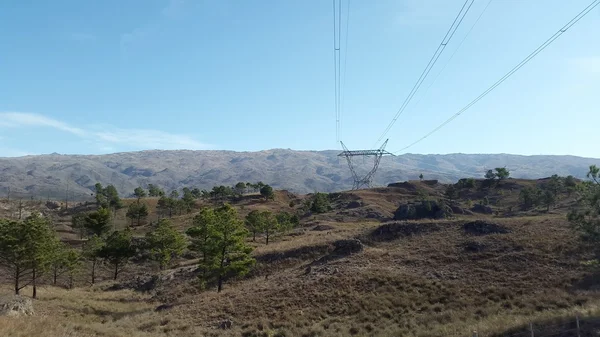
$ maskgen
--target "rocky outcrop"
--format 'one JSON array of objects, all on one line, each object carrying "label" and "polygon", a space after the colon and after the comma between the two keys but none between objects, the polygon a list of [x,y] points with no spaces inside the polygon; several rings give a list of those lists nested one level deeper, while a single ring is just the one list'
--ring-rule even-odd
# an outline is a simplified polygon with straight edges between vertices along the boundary
[{"label": "rocky outcrop", "polygon": [[34,314],[33,305],[31,299],[23,296],[17,295],[13,295],[9,296],[5,296],[0,298],[0,316],[20,316],[25,315],[29,316]]},{"label": "rocky outcrop", "polygon": [[440,202],[432,200],[426,200],[419,202],[400,205],[394,214],[394,220],[413,220],[426,218],[439,219],[448,217],[453,214],[452,208],[444,202]]},{"label": "rocky outcrop", "polygon": [[364,247],[361,241],[357,239],[348,239],[346,240],[338,240],[333,243],[335,248],[331,254],[344,256],[360,252],[364,249]]}]

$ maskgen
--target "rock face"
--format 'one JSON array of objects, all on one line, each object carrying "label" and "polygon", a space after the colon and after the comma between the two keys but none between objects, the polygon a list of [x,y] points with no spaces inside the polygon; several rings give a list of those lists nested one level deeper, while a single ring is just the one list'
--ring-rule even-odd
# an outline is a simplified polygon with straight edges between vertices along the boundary
[{"label": "rock face", "polygon": [[453,213],[451,208],[446,203],[429,200],[419,202],[400,205],[394,214],[394,220],[412,220],[426,218],[440,219],[451,216]]},{"label": "rock face", "polygon": [[10,316],[33,315],[34,313],[32,299],[18,295],[13,295],[11,296],[5,296],[0,299],[0,316]]}]

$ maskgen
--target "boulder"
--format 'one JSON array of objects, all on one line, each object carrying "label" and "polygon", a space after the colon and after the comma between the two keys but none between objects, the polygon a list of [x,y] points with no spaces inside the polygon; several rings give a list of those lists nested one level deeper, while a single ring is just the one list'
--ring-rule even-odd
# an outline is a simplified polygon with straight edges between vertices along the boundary
[{"label": "boulder", "polygon": [[432,200],[427,200],[416,203],[401,204],[394,214],[394,220],[413,220],[427,218],[439,219],[448,217],[453,214],[452,208],[445,203]]},{"label": "boulder", "polygon": [[33,306],[32,301],[30,298],[18,295],[13,295],[9,296],[5,296],[0,298],[0,316],[16,316],[27,315],[29,316],[34,314]]},{"label": "boulder", "polygon": [[337,255],[349,255],[355,253],[361,252],[364,248],[364,247],[361,241],[357,239],[347,239],[345,240],[338,240],[333,243],[335,247],[333,253]]}]

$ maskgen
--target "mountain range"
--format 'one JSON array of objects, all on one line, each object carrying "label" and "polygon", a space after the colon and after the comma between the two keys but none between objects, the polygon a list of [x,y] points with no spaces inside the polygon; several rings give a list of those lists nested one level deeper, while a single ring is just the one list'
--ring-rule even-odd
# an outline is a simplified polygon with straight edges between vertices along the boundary
[{"label": "mountain range", "polygon": [[[338,156],[339,151],[298,151],[286,149],[273,149],[255,152],[174,150],[168,151],[155,150],[98,155],[68,155],[54,154],[6,158],[0,158],[0,197],[6,197],[9,193],[16,198],[31,197],[59,199],[69,198],[82,199],[90,198],[97,181],[104,185],[113,184],[122,195],[129,196],[135,187],[155,184],[169,191],[187,186],[209,189],[216,185],[233,185],[238,182],[264,182],[278,189],[285,189],[296,193],[327,192],[351,189],[352,177],[345,158]],[[558,174],[585,178],[589,165],[600,165],[600,159],[586,158],[573,156],[545,155],[526,156],[505,154],[454,154],[438,155],[405,154],[398,156],[383,157],[373,181],[376,187],[394,182],[417,179],[422,172],[425,179],[437,179],[443,182],[452,182],[465,177],[482,177],[487,169],[504,166],[509,169],[513,178],[540,178]],[[372,168],[373,157],[354,157],[353,162],[359,174],[364,174]]]}]

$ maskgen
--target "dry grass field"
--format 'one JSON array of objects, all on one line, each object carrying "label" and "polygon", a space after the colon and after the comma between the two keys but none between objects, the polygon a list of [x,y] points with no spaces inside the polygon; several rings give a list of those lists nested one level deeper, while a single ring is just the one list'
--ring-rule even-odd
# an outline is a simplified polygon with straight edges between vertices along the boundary
[{"label": "dry grass field", "polygon": [[[537,336],[578,336],[570,332],[560,333],[556,325],[572,321],[577,314],[582,320],[582,336],[598,336],[600,312],[600,275],[584,263],[592,257],[578,248],[577,238],[566,220],[565,213],[573,200],[565,196],[552,211],[515,211],[520,187],[536,183],[532,181],[513,181],[502,188],[488,192],[494,214],[459,215],[442,220],[391,221],[390,217],[399,204],[427,195],[432,198],[441,198],[443,186],[413,182],[399,188],[382,188],[340,193],[331,212],[302,218],[302,227],[276,237],[272,243],[252,242],[257,265],[248,276],[227,282],[221,294],[214,290],[200,291],[194,284],[194,274],[177,272],[193,270],[194,259],[180,259],[174,268],[160,273],[175,275],[147,292],[128,289],[112,290],[108,270],[102,271],[105,281],[90,287],[85,271],[79,276],[76,289],[69,290],[47,285],[38,290],[38,299],[34,300],[35,317],[0,317],[0,336],[315,336],[470,336],[474,330],[481,336],[499,336],[526,333],[530,322],[536,325]],[[251,196],[233,204],[242,216],[253,209],[294,212],[299,206],[290,206],[291,199],[300,202],[310,196],[296,196],[278,191],[275,201],[265,202]],[[115,284],[123,284],[135,278],[159,273],[155,265],[131,264]],[[70,232],[67,215],[46,210],[60,228],[64,239],[77,240],[77,234]],[[360,239],[363,249],[357,252],[336,248],[339,241],[348,239]],[[173,217],[176,225],[183,230],[191,225],[192,213]],[[481,200],[480,192],[461,194],[461,204]],[[116,227],[127,226],[127,221],[120,212],[115,219]],[[233,322],[230,329],[222,329],[219,325],[226,320]],[[141,235],[150,229],[145,224],[135,231]],[[12,289],[7,283],[0,292],[9,295]],[[475,220],[484,221],[487,225],[472,225]]]}]

